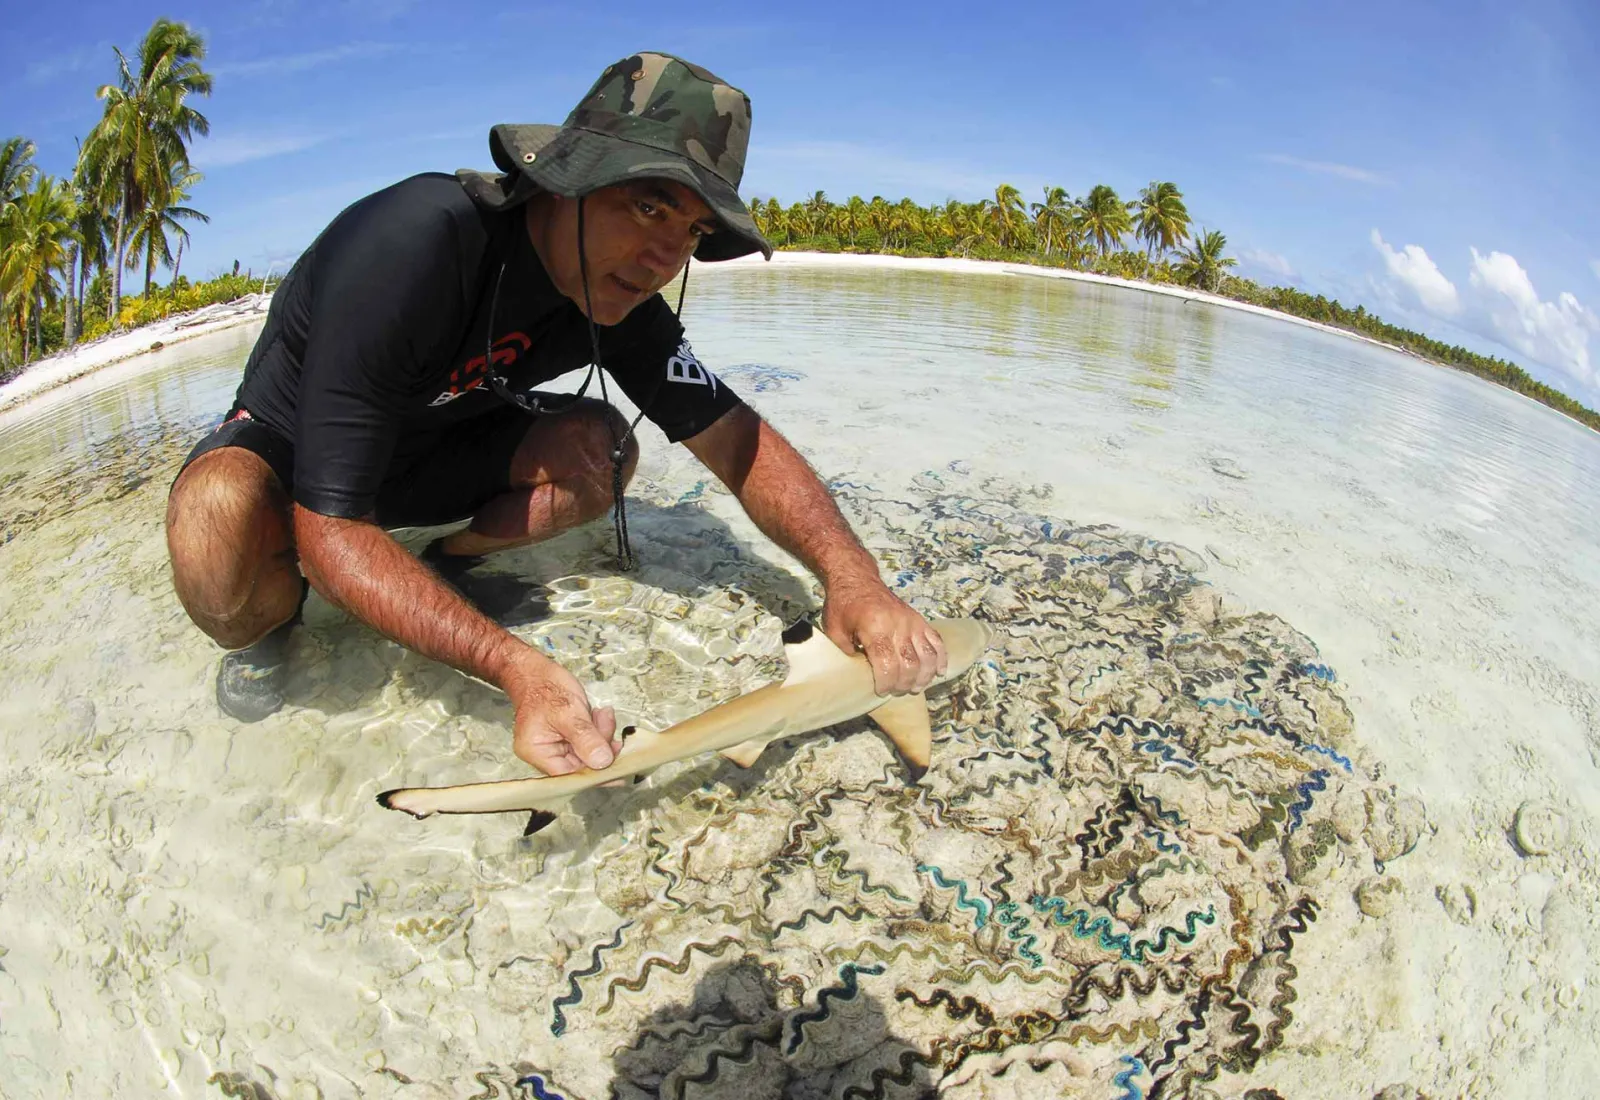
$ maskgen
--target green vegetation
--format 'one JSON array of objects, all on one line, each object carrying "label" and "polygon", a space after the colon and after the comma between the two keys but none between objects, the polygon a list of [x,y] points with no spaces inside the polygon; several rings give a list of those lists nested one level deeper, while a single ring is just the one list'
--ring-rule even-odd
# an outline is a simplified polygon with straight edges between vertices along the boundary
[{"label": "green vegetation", "polygon": [[[1133,202],[1123,202],[1112,188],[1101,183],[1076,200],[1059,187],[1045,187],[1043,201],[1025,204],[1017,188],[1002,183],[992,199],[923,207],[909,200],[855,197],[836,205],[821,190],[787,208],[774,199],[751,202],[751,212],[764,234],[779,249],[984,259],[1069,269],[1134,280],[1191,287],[1358,333],[1432,361],[1464,370],[1544,403],[1595,430],[1600,430],[1600,414],[1533,378],[1517,365],[1388,324],[1365,310],[1287,287],[1263,286],[1228,272],[1237,260],[1225,255],[1227,237],[1217,230],[1194,229],[1180,190],[1171,182],[1152,181]],[[1139,243],[1137,248],[1124,247],[1125,237]]]},{"label": "green vegetation", "polygon": [[[247,292],[248,280],[237,274],[191,286],[177,274],[188,233],[182,222],[209,220],[186,203],[202,176],[189,165],[188,142],[209,132],[209,122],[189,101],[211,93],[213,78],[200,67],[206,52],[201,37],[184,24],[158,18],[131,59],[116,48],[117,80],[96,91],[104,106],[102,116],[84,140],[70,179],[54,179],[37,171],[34,142],[17,136],[0,145],[0,378],[42,354],[116,327],[147,322],[176,309],[193,308]],[[144,268],[144,295],[123,301],[122,273]],[[173,281],[160,296],[152,289],[157,265],[173,271]]]}]

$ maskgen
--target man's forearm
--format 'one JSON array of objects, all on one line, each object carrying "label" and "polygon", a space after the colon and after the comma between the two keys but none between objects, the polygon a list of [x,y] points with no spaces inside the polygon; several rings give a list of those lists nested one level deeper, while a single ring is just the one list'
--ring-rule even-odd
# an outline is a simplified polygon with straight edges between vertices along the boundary
[{"label": "man's forearm", "polygon": [[321,516],[295,505],[295,533],[303,571],[320,594],[401,645],[503,688],[519,663],[538,653],[482,614],[396,542],[385,530],[370,522]]},{"label": "man's forearm", "polygon": [[880,581],[877,564],[855,535],[828,490],[803,456],[777,431],[751,410],[741,410],[739,415],[748,419],[734,426],[740,436],[737,461],[724,479],[757,526],[773,541],[800,560],[830,590],[846,584]]}]

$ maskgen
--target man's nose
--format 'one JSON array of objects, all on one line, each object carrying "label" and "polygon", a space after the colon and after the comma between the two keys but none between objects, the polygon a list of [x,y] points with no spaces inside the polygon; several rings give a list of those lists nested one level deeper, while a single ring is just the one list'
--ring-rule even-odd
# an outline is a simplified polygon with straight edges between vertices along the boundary
[{"label": "man's nose", "polygon": [[677,274],[693,250],[694,236],[686,232],[663,232],[648,239],[639,254],[639,262],[665,282]]}]

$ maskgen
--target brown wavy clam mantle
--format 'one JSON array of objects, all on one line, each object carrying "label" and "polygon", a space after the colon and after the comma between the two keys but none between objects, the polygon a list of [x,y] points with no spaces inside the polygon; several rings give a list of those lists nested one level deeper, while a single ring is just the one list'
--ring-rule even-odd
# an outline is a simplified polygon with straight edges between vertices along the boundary
[{"label": "brown wavy clam mantle", "polygon": [[[107,1087],[150,1092],[164,1076],[232,1091],[395,1079],[426,1095],[457,1095],[465,1064],[490,1093],[534,1075],[553,1096],[892,1096],[936,1086],[947,1096],[1207,1095],[1209,1077],[1249,1073],[1294,1031],[1295,992],[1320,910],[1422,835],[1421,805],[1375,781],[1333,677],[1309,641],[1279,620],[1231,607],[1187,551],[1115,529],[1066,525],[1029,493],[945,474],[895,492],[839,482],[839,497],[904,594],[929,613],[984,616],[1001,631],[992,659],[937,705],[933,769],[912,789],[877,735],[798,738],[747,773],[712,760],[659,774],[639,789],[595,792],[605,820],[528,842],[486,834],[475,821],[413,849],[372,820],[371,793],[448,758],[482,775],[505,767],[504,713],[496,696],[316,605],[297,644],[291,707],[260,727],[233,727],[205,710],[213,654],[172,601],[160,541],[160,502],[179,441],[99,454],[93,467],[4,490],[5,568],[30,579],[9,605],[7,681],[55,702],[16,717],[0,815],[0,861],[11,897],[71,918],[69,942],[41,923],[0,933],[7,980],[20,989],[0,1026],[52,1065],[94,1045],[126,1052]],[[551,616],[527,633],[623,705],[660,704],[659,723],[773,678],[778,627],[806,596],[692,503],[641,482],[639,539],[652,548],[641,576],[549,581]],[[575,553],[571,541],[515,563],[546,570]],[[58,1027],[37,992],[47,979],[57,1003],[78,1006]]]}]

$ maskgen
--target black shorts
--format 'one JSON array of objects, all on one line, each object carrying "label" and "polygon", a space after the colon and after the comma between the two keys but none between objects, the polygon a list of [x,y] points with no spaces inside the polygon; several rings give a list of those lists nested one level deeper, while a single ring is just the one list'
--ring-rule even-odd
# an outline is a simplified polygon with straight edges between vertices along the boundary
[{"label": "black shorts", "polygon": [[[534,419],[516,407],[508,406],[435,432],[408,436],[400,442],[381,487],[376,507],[376,521],[386,528],[441,525],[466,520],[493,497],[509,490],[512,458]],[[186,457],[180,472],[202,454],[225,447],[242,447],[265,460],[292,499],[294,455],[291,441],[235,408],[221,425],[200,439]]]}]

